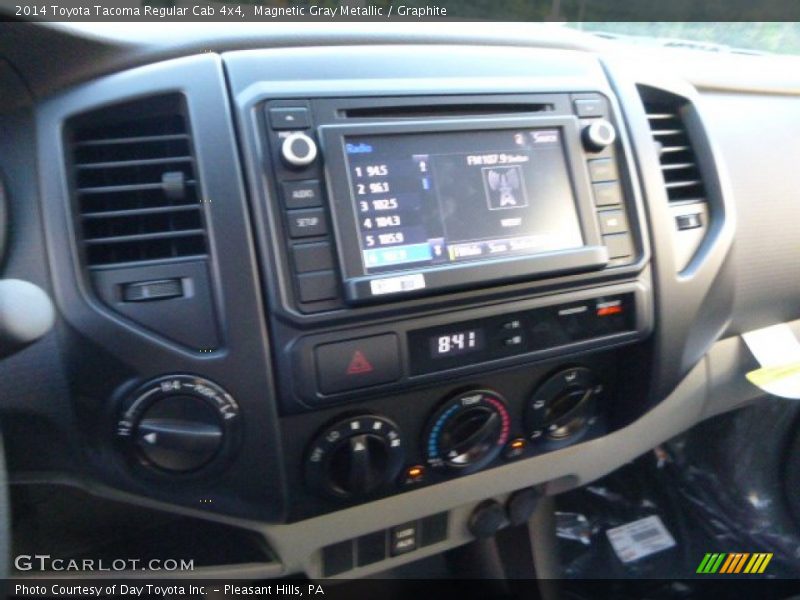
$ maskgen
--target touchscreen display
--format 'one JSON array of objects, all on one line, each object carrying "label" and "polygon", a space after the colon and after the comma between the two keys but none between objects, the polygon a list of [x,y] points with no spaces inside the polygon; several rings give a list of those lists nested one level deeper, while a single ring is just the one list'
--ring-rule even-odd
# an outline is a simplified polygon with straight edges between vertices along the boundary
[{"label": "touchscreen display", "polygon": [[439,133],[348,136],[344,140],[351,192],[355,207],[363,266],[366,273],[382,273],[473,261],[480,261],[578,248],[584,245],[559,128],[525,130],[466,131]]}]

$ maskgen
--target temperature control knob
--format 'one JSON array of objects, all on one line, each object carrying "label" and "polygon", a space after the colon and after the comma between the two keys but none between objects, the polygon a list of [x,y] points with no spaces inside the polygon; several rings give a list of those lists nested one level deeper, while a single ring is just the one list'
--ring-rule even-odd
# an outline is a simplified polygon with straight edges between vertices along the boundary
[{"label": "temperature control knob", "polygon": [[217,385],[205,379],[187,375],[171,375],[148,382],[133,393],[117,422],[117,437],[126,448],[128,455],[144,466],[156,471],[172,474],[188,474],[204,468],[230,449],[238,434],[239,407],[230,395]]},{"label": "temperature control knob", "polygon": [[599,152],[614,143],[616,139],[616,131],[613,125],[605,119],[594,119],[591,123],[583,129],[582,137],[584,145],[587,151],[592,152]]},{"label": "temperature control knob", "polygon": [[287,165],[292,168],[300,168],[310,165],[315,159],[317,155],[317,147],[315,142],[311,137],[304,133],[300,132],[296,132],[288,135],[283,141],[281,148],[281,154],[282,158]]},{"label": "temperature control knob", "polygon": [[481,468],[495,459],[509,439],[510,419],[506,404],[502,397],[495,392],[487,390],[476,390],[461,394],[445,403],[434,415],[430,422],[425,440],[427,461],[431,467],[470,472]]},{"label": "temperature control knob", "polygon": [[396,478],[402,466],[404,455],[401,438],[397,427],[388,419],[372,415],[361,415],[341,420],[326,428],[316,437],[310,448],[306,461],[306,473],[309,484],[317,490],[326,494],[345,499],[368,495],[378,491]]},{"label": "temperature control knob", "polygon": [[561,371],[548,378],[534,393],[526,406],[525,422],[529,438],[534,441],[539,439],[562,440],[572,437],[586,430],[593,416],[597,398],[603,391],[603,387],[589,368],[576,367]]}]

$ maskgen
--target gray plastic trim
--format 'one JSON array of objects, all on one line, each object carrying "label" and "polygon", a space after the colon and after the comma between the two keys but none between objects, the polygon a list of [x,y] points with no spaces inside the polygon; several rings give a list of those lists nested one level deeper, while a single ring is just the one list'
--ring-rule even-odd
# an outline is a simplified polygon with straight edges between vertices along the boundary
[{"label": "gray plastic trim", "polygon": [[95,494],[178,513],[204,517],[261,532],[281,563],[280,574],[305,573],[313,578],[321,577],[320,551],[324,546],[444,511],[450,511],[450,534],[446,541],[342,574],[342,578],[363,577],[456,547],[473,539],[467,529],[467,520],[474,506],[489,497],[503,500],[509,493],[532,485],[545,484],[546,493],[558,493],[593,481],[690,427],[701,419],[707,395],[707,366],[703,362],[694,368],[669,397],[642,418],[615,433],[537,457],[449,481],[446,485],[436,485],[291,524],[266,525],[257,522],[210,515],[132,496],[95,483],[63,480],[63,482],[81,486]]},{"label": "gray plastic trim", "polygon": [[55,311],[52,301],[46,292],[36,285],[26,281],[15,279],[1,279],[0,284],[0,358],[7,356],[34,342],[46,334],[53,326],[55,322]]},{"label": "gray plastic trim", "polygon": [[[234,397],[245,415],[242,449],[222,479],[211,485],[201,482],[204,493],[214,494],[217,500],[207,509],[234,512],[247,510],[269,520],[281,519],[283,508],[282,463],[279,457],[277,422],[264,306],[258,289],[254,249],[221,59],[218,55],[207,54],[165,62],[104,77],[44,101],[37,114],[38,156],[45,231],[56,303],[65,320],[86,338],[125,365],[134,382],[168,373],[194,373],[215,381]],[[183,93],[191,123],[198,177],[201,181],[210,249],[209,271],[226,347],[211,353],[193,352],[152,333],[113,312],[96,298],[82,269],[73,231],[63,135],[64,121],[77,114],[137,98],[166,93]],[[111,447],[114,413],[110,386],[126,373],[121,369],[100,374],[97,379],[107,378],[104,390],[93,393],[94,410],[83,416],[100,422],[84,434],[105,451],[84,466],[93,468],[93,475],[128,490],[184,504],[197,504],[198,485],[165,486],[134,476],[125,466],[123,457]],[[89,350],[92,344],[81,344],[76,350]]]},{"label": "gray plastic trim", "polygon": [[4,580],[7,576],[10,562],[10,553],[11,531],[10,511],[8,495],[8,479],[5,466],[4,451],[2,432],[0,432],[0,581]]},{"label": "gray plastic trim", "polygon": [[[703,126],[703,100],[694,88],[680,78],[644,70],[640,62],[615,57],[604,61],[626,117],[626,123],[635,154],[647,212],[653,251],[656,331],[652,399],[655,403],[668,394],[687,372],[698,363],[714,342],[721,337],[731,319],[734,290],[733,263],[729,260],[736,228],[736,213],[727,173],[721,154]],[[704,180],[711,218],[707,236],[686,268],[681,270],[676,262],[674,223],[667,196],[656,150],[636,84],[659,88],[688,99],[692,108],[686,115],[687,126]]]}]

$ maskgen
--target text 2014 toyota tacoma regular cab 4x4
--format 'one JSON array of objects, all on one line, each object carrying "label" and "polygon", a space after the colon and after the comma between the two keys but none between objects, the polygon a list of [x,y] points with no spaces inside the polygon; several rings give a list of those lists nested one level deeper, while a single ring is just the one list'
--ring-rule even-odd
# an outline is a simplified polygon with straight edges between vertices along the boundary
[{"label": "text 2014 toyota tacoma regular cab 4x4", "polygon": [[18,595],[60,595],[122,579],[126,589],[181,582],[181,589],[144,595],[382,594],[402,597],[425,579],[433,593],[604,598],[596,580],[610,578],[619,597],[694,598],[705,581],[722,579],[767,598],[766,580],[800,576],[798,389],[800,310],[800,65],[797,57],[656,36],[641,22],[642,35],[620,33],[623,24],[608,24],[602,36],[563,25],[463,23],[244,23],[235,25],[154,23],[0,23],[0,248],[0,422],[5,459],[0,496],[0,551]]}]

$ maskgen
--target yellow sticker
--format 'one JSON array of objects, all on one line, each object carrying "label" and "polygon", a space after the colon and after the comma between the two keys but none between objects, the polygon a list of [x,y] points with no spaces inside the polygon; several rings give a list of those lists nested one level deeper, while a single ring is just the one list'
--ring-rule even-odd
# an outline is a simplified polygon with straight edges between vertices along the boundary
[{"label": "yellow sticker", "polygon": [[800,362],[777,366],[765,367],[749,372],[746,376],[748,380],[756,386],[761,387],[790,378],[800,376]]}]

